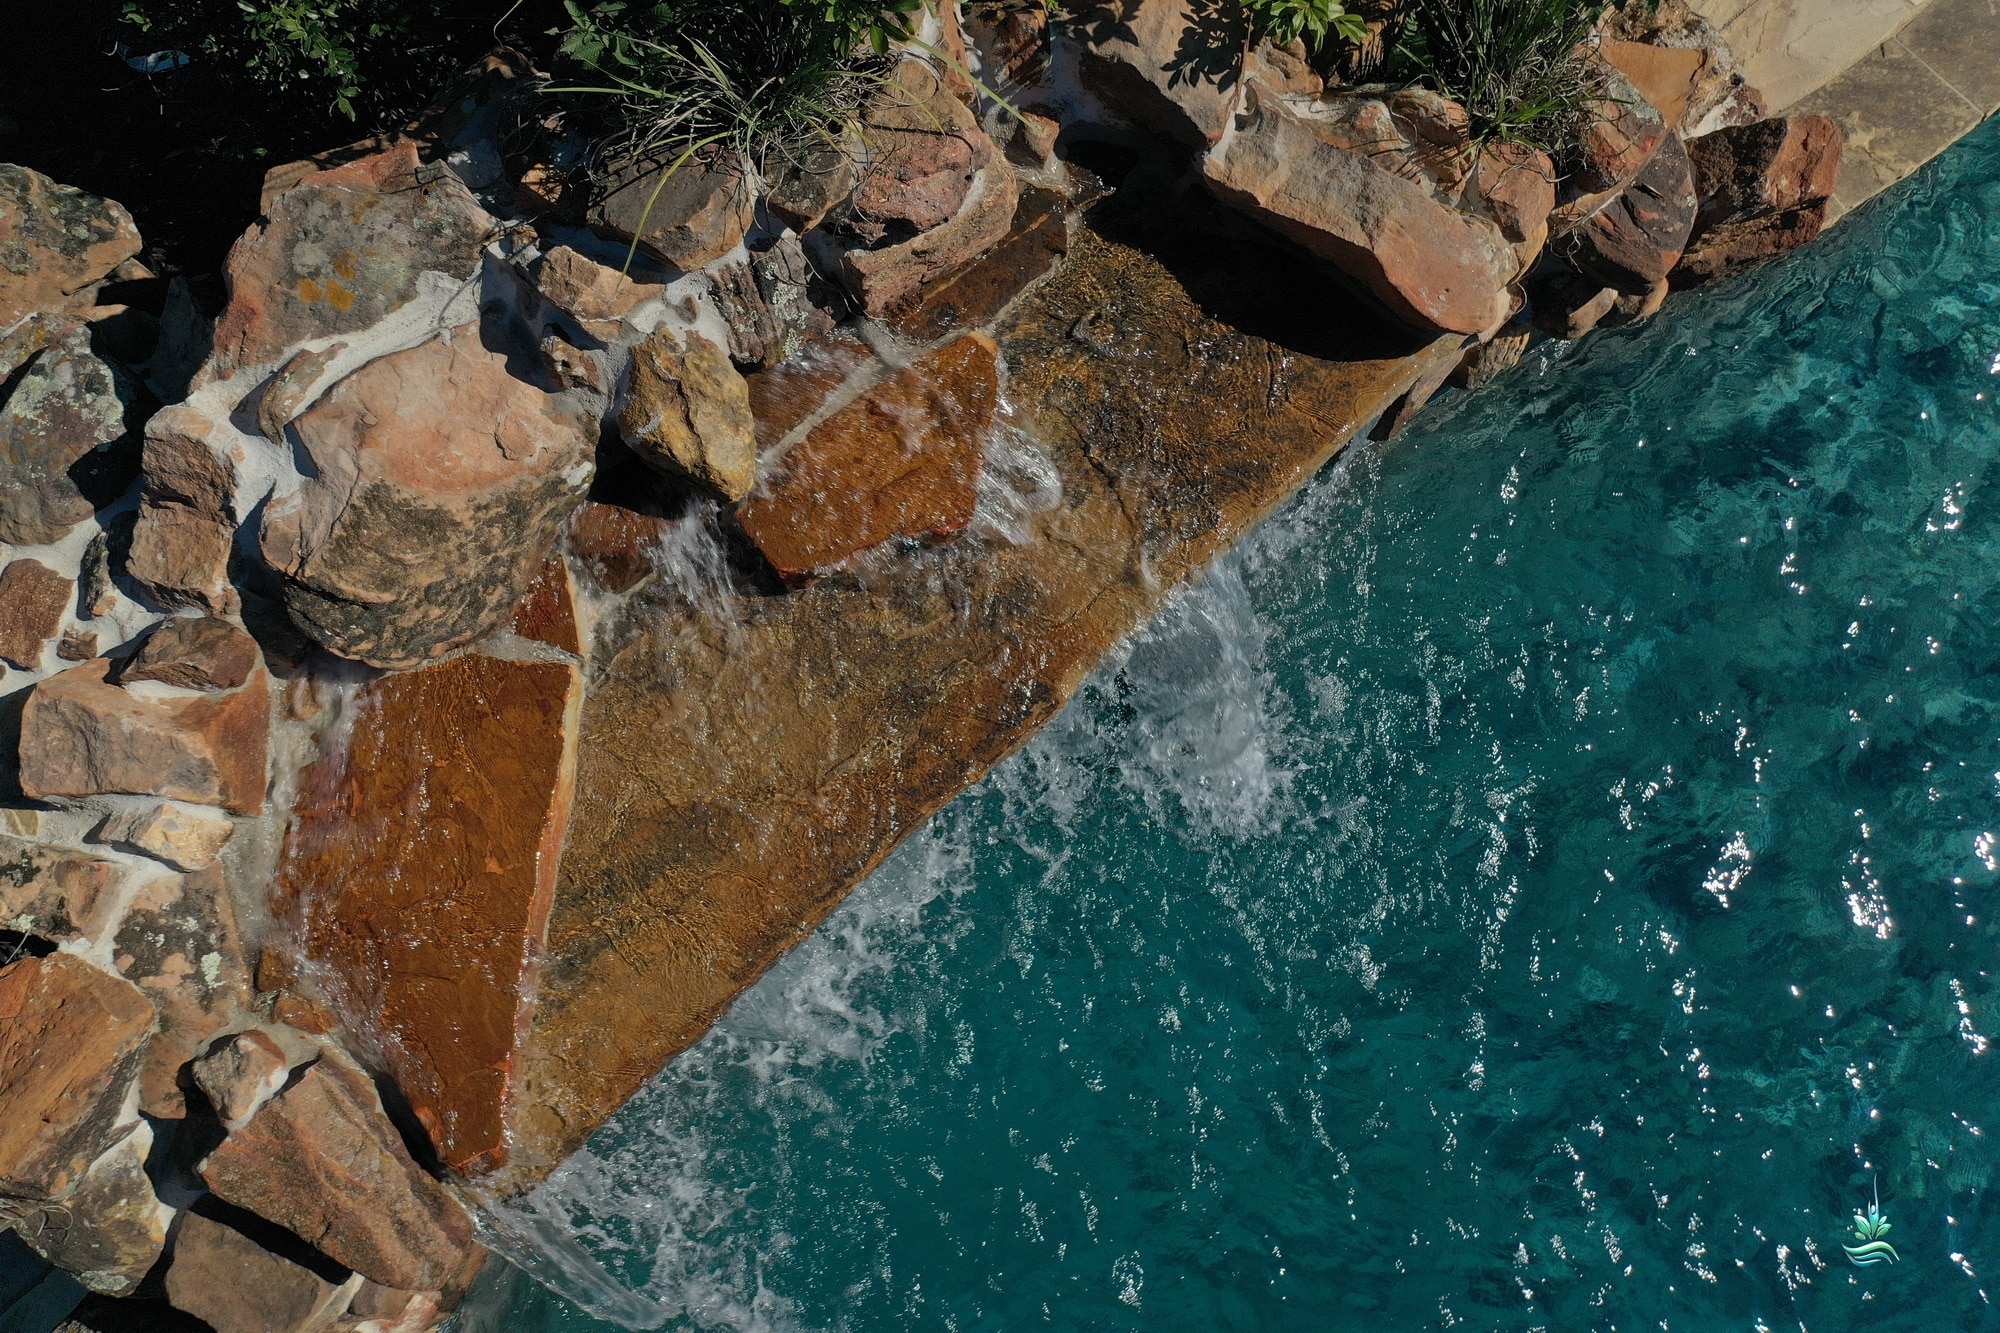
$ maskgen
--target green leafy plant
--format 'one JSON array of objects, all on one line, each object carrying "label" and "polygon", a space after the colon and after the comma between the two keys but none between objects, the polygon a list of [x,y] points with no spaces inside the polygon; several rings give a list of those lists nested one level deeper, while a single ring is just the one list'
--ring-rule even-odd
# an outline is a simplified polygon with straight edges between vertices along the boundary
[{"label": "green leafy plant", "polygon": [[1253,28],[1260,35],[1281,46],[1303,39],[1315,52],[1323,47],[1330,36],[1358,45],[1366,40],[1369,28],[1361,15],[1349,11],[1340,0],[1244,0]]},{"label": "green leafy plant", "polygon": [[423,105],[457,66],[493,41],[492,27],[509,9],[508,1],[409,3],[405,0],[125,0],[121,17],[137,38],[188,54],[196,74],[252,94],[278,113],[290,108],[309,116],[323,107],[348,121],[377,123],[406,114]]},{"label": "green leafy plant", "polygon": [[1600,91],[1591,55],[1596,23],[1607,6],[1602,0],[1407,0],[1389,23],[1396,36],[1382,72],[1389,78],[1426,84],[1467,107],[1475,142],[1507,138],[1559,155],[1572,146],[1595,110]]},{"label": "green leafy plant", "polygon": [[592,109],[598,162],[726,143],[756,161],[775,153],[793,157],[839,139],[881,79],[887,61],[878,52],[909,26],[904,10],[825,0],[690,0],[644,6],[611,0],[587,8],[576,0],[565,1],[572,22],[559,49],[585,76],[550,91],[601,96],[605,100]]}]

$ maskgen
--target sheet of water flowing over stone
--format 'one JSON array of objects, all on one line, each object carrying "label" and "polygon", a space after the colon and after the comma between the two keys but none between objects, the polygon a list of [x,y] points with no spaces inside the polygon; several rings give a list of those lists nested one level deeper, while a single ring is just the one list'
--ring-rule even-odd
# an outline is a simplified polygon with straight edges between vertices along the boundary
[{"label": "sheet of water flowing over stone", "polygon": [[[511,1217],[516,1242],[577,1305],[524,1280],[487,1288],[466,1327],[546,1333],[628,1324],[754,1329],[1967,1329],[1993,1326],[2000,1235],[1988,1193],[2000,1120],[1994,890],[2000,878],[2000,518],[1991,489],[2000,449],[2000,126],[1991,125],[1818,246],[1562,356],[1532,357],[1506,384],[1443,406],[1400,442],[1352,454],[1157,616],[1038,739],[941,815]],[[1854,1268],[1840,1249],[1877,1179],[1901,1263]]]}]

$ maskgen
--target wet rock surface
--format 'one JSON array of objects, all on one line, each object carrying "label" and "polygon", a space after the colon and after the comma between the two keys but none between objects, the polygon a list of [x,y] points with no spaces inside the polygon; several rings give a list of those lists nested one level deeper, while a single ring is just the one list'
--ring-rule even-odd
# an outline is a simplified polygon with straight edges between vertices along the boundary
[{"label": "wet rock surface", "polygon": [[[344,745],[308,769],[272,896],[273,912],[293,926],[303,958],[325,973],[328,996],[357,1032],[376,1034],[382,1059],[446,1162],[463,1171],[490,1169],[503,1159],[516,1082],[517,1046],[545,926],[568,814],[572,711],[580,686],[577,668],[556,663],[511,661],[472,653],[423,670],[384,677],[363,689]],[[437,1285],[435,1280],[398,1281],[379,1278],[410,1289]]]},{"label": "wet rock surface", "polygon": [[[1371,318],[1340,288],[1257,254],[1219,252],[1204,236],[1148,229],[1113,201],[1077,234],[1064,272],[1031,294],[1000,330],[1013,395],[1031,409],[1063,479],[1063,499],[1030,543],[911,551],[894,566],[908,578],[825,578],[799,594],[749,601],[726,643],[665,612],[615,652],[583,710],[576,801],[524,1071],[516,1154],[497,1186],[530,1182],[568,1152],[674,1053],[697,1038],[731,997],[832,909],[844,892],[935,810],[1052,716],[1100,655],[1185,577],[1276,505],[1444,351]],[[766,814],[779,795],[798,817],[774,822]],[[646,1012],[643,1030],[619,1017]]]},{"label": "wet rock surface", "polygon": [[581,408],[532,378],[532,356],[480,324],[468,324],[410,349],[379,358],[341,380],[291,425],[317,474],[266,510],[260,539],[265,558],[285,577],[284,603],[300,628],[332,652],[382,667],[410,668],[492,631],[512,608],[590,480],[594,425]]},{"label": "wet rock surface", "polygon": [[900,536],[943,541],[962,531],[973,518],[983,451],[999,403],[999,347],[988,336],[974,332],[921,357],[820,422],[782,456],[768,485],[742,506],[737,517],[745,533],[787,583],[803,583],[858,552]]},{"label": "wet rock surface", "polygon": [[410,1158],[366,1076],[321,1059],[270,1100],[198,1165],[201,1176],[218,1197],[283,1227],[335,1261],[383,1285],[408,1290],[435,1290],[457,1275],[472,1244],[472,1228],[461,1206]]},{"label": "wet rock surface", "polygon": [[125,1103],[154,1025],[154,1007],[136,987],[70,954],[56,953],[44,958],[28,956],[0,969],[0,1195],[29,1200],[58,1200],[78,1186],[92,1163],[129,1130]]}]

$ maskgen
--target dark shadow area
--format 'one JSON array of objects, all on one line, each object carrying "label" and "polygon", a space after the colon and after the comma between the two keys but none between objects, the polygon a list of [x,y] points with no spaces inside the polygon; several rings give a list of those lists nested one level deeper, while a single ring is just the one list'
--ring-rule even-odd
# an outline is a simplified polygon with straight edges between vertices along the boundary
[{"label": "dark shadow area", "polygon": [[1084,224],[1104,239],[1139,250],[1166,266],[1208,318],[1303,355],[1334,362],[1380,360],[1415,354],[1435,337],[1398,322],[1348,276],[1226,209],[1201,186],[1168,174],[1174,163],[1138,147],[1085,140],[1063,146],[1117,191],[1085,212]]},{"label": "dark shadow area", "polygon": [[494,46],[496,23],[503,38],[542,56],[565,17],[559,0],[433,0],[404,7],[418,38],[402,50],[379,44],[365,53],[363,93],[353,118],[334,108],[332,83],[312,78],[277,91],[250,78],[242,65],[195,49],[185,66],[149,74],[129,64],[186,35],[171,31],[174,22],[230,33],[242,20],[234,4],[187,0],[139,5],[169,24],[149,34],[125,18],[125,0],[68,0],[60,4],[13,6],[7,43],[0,44],[0,157],[126,205],[148,246],[142,259],[158,274],[190,274],[198,301],[211,313],[223,303],[218,271],[230,245],[258,216],[262,177],[270,167],[348,145],[405,120],[440,91],[453,73]]}]

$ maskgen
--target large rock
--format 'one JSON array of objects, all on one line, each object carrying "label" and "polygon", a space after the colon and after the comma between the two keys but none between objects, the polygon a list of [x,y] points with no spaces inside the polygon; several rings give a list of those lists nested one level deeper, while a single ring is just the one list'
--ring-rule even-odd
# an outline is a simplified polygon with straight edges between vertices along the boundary
[{"label": "large rock", "polygon": [[0,162],[0,330],[9,327],[30,313],[92,303],[86,289],[141,251],[142,241],[128,213],[121,205],[60,184],[27,167]]},{"label": "large rock", "polygon": [[650,553],[657,548],[669,526],[664,518],[622,506],[588,501],[575,512],[568,530],[568,548],[599,588],[611,594],[625,593],[653,574],[654,568]]},{"label": "large rock", "polygon": [[26,670],[38,670],[47,642],[57,635],[71,603],[74,581],[34,559],[22,559],[9,562],[0,573],[0,658]]},{"label": "large rock", "polygon": [[367,1077],[324,1059],[314,1064],[199,1163],[198,1172],[216,1196],[284,1227],[337,1262],[383,1285],[406,1290],[437,1290],[460,1271],[473,1244],[472,1226],[461,1205],[411,1159]]},{"label": "large rock", "polygon": [[1084,85],[1121,114],[1160,135],[1199,151],[1222,138],[1238,100],[1238,67],[1248,43],[1248,20],[1240,5],[1199,0],[1112,0],[1078,9],[1068,21],[1069,36],[1078,44]]},{"label": "large rock", "polygon": [[204,617],[174,617],[162,623],[142,641],[137,651],[124,661],[117,676],[121,686],[149,680],[171,686],[211,693],[235,689],[246,683],[262,662],[256,641],[240,627],[223,619]]},{"label": "large rock", "polygon": [[870,316],[878,316],[1003,239],[1011,224],[1017,200],[1017,178],[968,109],[950,94],[933,68],[922,60],[904,59],[864,116],[869,155],[840,225],[847,238],[839,260],[843,279]]},{"label": "large rock", "polygon": [[[147,404],[144,392],[127,374],[93,352],[89,327],[79,323],[53,328],[37,320],[30,328],[13,331],[11,341],[43,344],[11,366],[11,389],[0,409],[0,511],[0,542],[30,545],[52,542],[126,490],[138,469],[138,425]],[[4,191],[5,172],[13,169],[0,164],[0,191]]]},{"label": "large rock", "polygon": [[862,550],[898,536],[945,540],[963,529],[973,519],[984,445],[998,405],[1000,368],[997,343],[975,332],[923,356],[814,427],[782,456],[774,476],[739,509],[743,530],[787,583],[802,583]]},{"label": "large rock", "polygon": [[382,357],[343,378],[291,425],[316,473],[267,508],[260,539],[265,558],[285,577],[284,602],[300,629],[337,654],[386,668],[412,667],[491,632],[511,609],[590,481],[595,425],[579,405],[515,373],[533,355],[483,345],[480,325],[469,324],[407,350]]},{"label": "large rock", "polygon": [[1804,116],[1769,120],[1707,134],[1689,144],[1699,204],[1691,240],[1671,281],[1680,288],[1700,285],[1814,239],[1822,228],[1838,175],[1844,135],[1837,123],[1824,117]]},{"label": "large rock", "polygon": [[1519,260],[1498,225],[1442,202],[1430,186],[1340,143],[1349,137],[1344,125],[1307,114],[1284,98],[1260,97],[1255,111],[1205,157],[1204,172],[1217,196],[1354,277],[1399,318],[1424,331],[1483,332],[1506,318],[1510,299],[1504,290],[1518,272]]},{"label": "large rock", "polygon": [[343,1312],[352,1285],[339,1283],[264,1247],[235,1228],[193,1211],[185,1215],[176,1233],[174,1255],[164,1279],[167,1298],[175,1308],[202,1321],[217,1333],[330,1333],[335,1319]]},{"label": "large rock", "polygon": [[233,614],[241,600],[231,582],[228,569],[237,523],[234,508],[236,474],[233,456],[209,444],[213,424],[197,410],[179,405],[162,410],[148,424],[145,439],[141,499],[126,565],[129,575],[162,606],[199,608],[220,614]]},{"label": "large rock", "polygon": [[76,1188],[62,1199],[59,1214],[45,1210],[32,1226],[17,1226],[18,1233],[45,1259],[73,1275],[89,1290],[114,1297],[133,1293],[161,1255],[174,1210],[161,1203],[146,1172],[145,1161],[154,1139],[151,1126],[143,1123],[93,1162]]},{"label": "large rock", "polygon": [[24,791],[35,798],[121,793],[156,796],[225,807],[241,814],[259,814],[264,807],[270,716],[268,674],[259,666],[237,690],[214,693],[137,694],[110,681],[111,660],[95,659],[70,668],[35,685],[22,711],[21,782]]},{"label": "large rock", "polygon": [[90,835],[91,841],[143,853],[183,872],[204,869],[215,861],[235,829],[229,818],[207,808],[167,802],[156,802],[120,809],[105,818]]},{"label": "large rock", "polygon": [[[357,1033],[368,1034],[444,1160],[463,1173],[491,1169],[504,1159],[514,1091],[516,1046],[532,990],[568,815],[580,673],[572,666],[467,655],[414,672],[385,677],[366,686],[355,701],[347,743],[306,770],[272,894],[272,911],[293,926],[305,954],[324,976],[327,995]],[[379,1279],[408,1289],[436,1284]],[[566,580],[555,591],[568,602]]]},{"label": "large rock", "polygon": [[636,281],[617,269],[599,263],[569,246],[557,246],[546,253],[533,272],[542,296],[576,320],[587,330],[607,342],[617,336],[619,322],[644,302],[657,298],[666,290],[663,285]]},{"label": "large rock", "polygon": [[702,268],[740,245],[753,219],[754,194],[742,161],[732,152],[707,150],[685,158],[679,147],[669,147],[646,159],[616,165],[609,171],[603,195],[589,210],[593,228],[628,244],[636,237],[639,247],[679,270],[690,271]]},{"label": "large rock", "polygon": [[903,336],[920,343],[934,342],[952,333],[985,325],[1028,286],[1048,273],[1068,246],[1067,210],[1063,198],[1052,191],[1032,187],[1021,193],[1008,233],[991,251],[915,292],[884,313],[884,323]]},{"label": "large rock", "polygon": [[121,876],[119,867],[109,860],[8,836],[0,836],[0,927],[60,942],[81,938],[95,939],[110,923],[118,908],[115,891]]},{"label": "large rock", "polygon": [[716,303],[729,327],[730,359],[743,366],[770,366],[796,353],[808,338],[830,334],[846,304],[845,296],[817,272],[796,235],[785,234],[739,263],[717,266],[710,276]]},{"label": "large rock", "polygon": [[252,998],[249,970],[236,924],[228,883],[218,868],[155,879],[142,886],[118,931],[113,948],[117,969],[149,996],[159,1016],[160,1029],[148,1047],[140,1072],[140,1107],[147,1115],[175,1119],[186,1113],[180,1073],[196,1052],[241,1015]]},{"label": "large rock", "polygon": [[1050,55],[1049,6],[1030,0],[974,0],[965,6],[965,31],[981,58],[982,72],[989,85],[1005,81],[1025,89],[1040,84],[1047,75]]},{"label": "large rock", "polygon": [[420,163],[416,144],[404,140],[376,154],[308,176],[268,201],[266,218],[235,243],[225,265],[231,302],[215,325],[213,352],[195,379],[196,386],[230,377],[240,369],[277,363],[297,342],[366,330],[419,295],[421,274],[433,271],[461,281],[477,272],[485,242],[497,232],[497,225],[448,167]]},{"label": "large rock", "polygon": [[1646,294],[1657,286],[1680,260],[1696,216],[1696,199],[1692,169],[1678,136],[1668,136],[1625,191],[1562,236],[1559,251],[1587,277],[1628,294]]},{"label": "large rock", "polygon": [[1599,65],[1599,73],[1604,85],[1603,96],[1592,104],[1585,118],[1572,169],[1562,182],[1562,201],[1556,217],[1561,227],[1581,220],[1624,192],[1638,176],[1669,136],[1670,130],[1661,114],[1613,66]]},{"label": "large rock", "polygon": [[290,1074],[290,1062],[280,1044],[264,1031],[252,1028],[215,1043],[193,1066],[191,1076],[226,1129],[233,1130],[246,1124],[259,1108],[283,1088]]},{"label": "large rock", "polygon": [[[1408,389],[1435,354],[1319,270],[1270,264],[1266,247],[1217,245],[1212,233],[1177,230],[1177,213],[1126,191],[1079,220],[1064,267],[1026,295],[1000,324],[1009,397],[1060,483],[1061,502],[1027,519],[1021,543],[1000,539],[874,552],[865,575],[826,578],[790,596],[740,598],[724,621],[672,615],[599,630],[583,717],[576,798],[526,1052],[516,1136],[498,1192],[521,1187],[565,1157],[681,1048],[701,1038],[734,995],[813,928],[893,847],[1058,711],[1106,651],[1152,614],[1160,600],[1319,471],[1344,441]],[[986,484],[1012,491],[1003,453],[995,451]]]},{"label": "large rock", "polygon": [[88,1167],[126,1131],[126,1100],[154,1024],[153,1006],[136,987],[70,954],[56,953],[44,958],[27,957],[0,969],[0,1196],[42,1201],[59,1199],[80,1184]]},{"label": "large rock", "polygon": [[1689,138],[1728,125],[1747,124],[1766,115],[1762,94],[1747,85],[1735,56],[1723,34],[1685,0],[1630,0],[1605,18],[1601,55],[1637,87],[1648,102],[1663,113],[1669,127]]},{"label": "large rock", "polygon": [[618,420],[621,437],[636,454],[666,474],[683,477],[732,502],[743,499],[755,482],[757,460],[748,389],[725,351],[695,332],[676,332],[663,324],[632,349],[629,390]]}]

